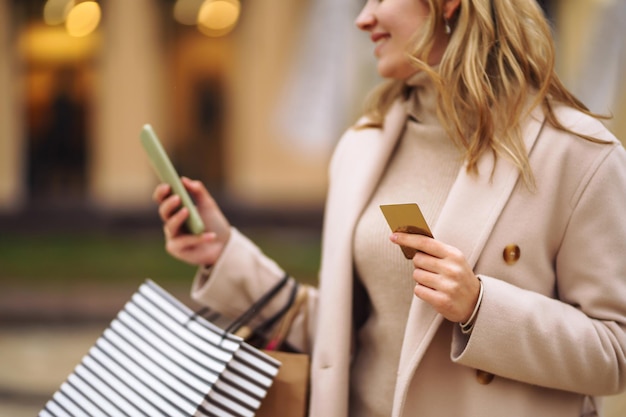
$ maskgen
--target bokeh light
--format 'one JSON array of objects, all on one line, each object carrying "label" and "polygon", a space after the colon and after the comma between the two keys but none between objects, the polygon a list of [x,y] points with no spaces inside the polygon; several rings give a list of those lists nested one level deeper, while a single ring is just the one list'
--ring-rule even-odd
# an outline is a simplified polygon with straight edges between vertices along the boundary
[{"label": "bokeh light", "polygon": [[66,23],[66,27],[67,31],[71,36],[78,37],[86,36],[93,32],[98,27],[101,17],[101,10],[99,4],[93,1],[87,1],[75,5],[71,10],[67,16]]},{"label": "bokeh light", "polygon": [[240,2],[237,0],[206,0],[201,7],[198,16],[198,29],[205,35],[214,37],[223,36],[230,32],[236,26],[240,13]]}]

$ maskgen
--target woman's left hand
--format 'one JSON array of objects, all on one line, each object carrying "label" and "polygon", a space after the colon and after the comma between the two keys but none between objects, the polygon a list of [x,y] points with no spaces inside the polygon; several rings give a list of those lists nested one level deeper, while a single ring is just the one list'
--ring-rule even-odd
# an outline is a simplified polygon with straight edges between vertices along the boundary
[{"label": "woman's left hand", "polygon": [[467,262],[462,252],[456,248],[443,243],[427,236],[397,232],[392,234],[391,241],[399,245],[413,248],[418,251],[412,259],[415,269],[413,273],[413,278],[416,283],[414,290],[415,295],[429,304],[449,321],[464,323],[469,319],[476,305],[480,289],[480,282]]}]

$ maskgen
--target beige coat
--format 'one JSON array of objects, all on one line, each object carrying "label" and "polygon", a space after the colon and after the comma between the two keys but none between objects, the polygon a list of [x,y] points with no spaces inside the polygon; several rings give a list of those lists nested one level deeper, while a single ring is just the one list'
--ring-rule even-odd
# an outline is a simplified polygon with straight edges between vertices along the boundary
[{"label": "beige coat", "polygon": [[[420,299],[414,297],[407,323],[395,389],[393,416],[477,417],[580,416],[597,400],[590,397],[619,393],[626,385],[626,151],[600,123],[573,110],[561,108],[557,113],[564,126],[608,141],[612,144],[596,144],[559,131],[544,123],[542,112],[535,111],[524,127],[523,133],[536,181],[536,190],[530,191],[520,182],[517,170],[508,162],[500,158],[494,168],[492,155],[485,155],[479,163],[479,176],[460,172],[436,224],[432,227],[435,238],[461,249],[484,283],[484,298],[472,335],[468,338]],[[383,130],[348,131],[338,144],[330,166],[330,184],[325,217],[319,290],[311,289],[309,323],[313,344],[312,378],[310,415],[317,417],[343,417],[347,416],[352,333],[353,231],[360,214],[373,191],[398,138],[406,116],[399,103],[391,109]],[[196,299],[234,317],[282,276],[282,270],[236,230],[222,257],[209,273],[204,271],[197,275],[192,294]],[[265,313],[269,314],[287,300],[286,290]],[[293,331],[291,341],[303,340],[299,325]]]}]

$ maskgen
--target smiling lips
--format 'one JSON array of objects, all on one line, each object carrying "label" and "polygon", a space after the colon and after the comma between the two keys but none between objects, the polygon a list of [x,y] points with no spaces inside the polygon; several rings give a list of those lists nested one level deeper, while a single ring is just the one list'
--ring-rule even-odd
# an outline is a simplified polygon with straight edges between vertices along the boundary
[{"label": "smiling lips", "polygon": [[381,47],[385,40],[389,38],[391,36],[387,33],[380,32],[376,32],[371,34],[370,38],[371,38],[372,42],[376,44],[376,47],[374,52],[377,56],[378,55],[380,47]]}]

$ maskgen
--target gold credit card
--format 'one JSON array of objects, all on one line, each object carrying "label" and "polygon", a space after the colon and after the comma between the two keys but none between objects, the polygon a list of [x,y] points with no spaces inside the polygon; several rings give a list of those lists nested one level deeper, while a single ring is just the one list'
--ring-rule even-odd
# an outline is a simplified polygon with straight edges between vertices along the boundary
[{"label": "gold credit card", "polygon": [[[393,233],[394,232],[400,232],[425,235],[426,236],[433,237],[432,233],[421,212],[418,205],[414,203],[401,204],[381,205],[380,207]],[[412,259],[417,251],[415,249],[401,246],[402,252],[407,259]]]}]

